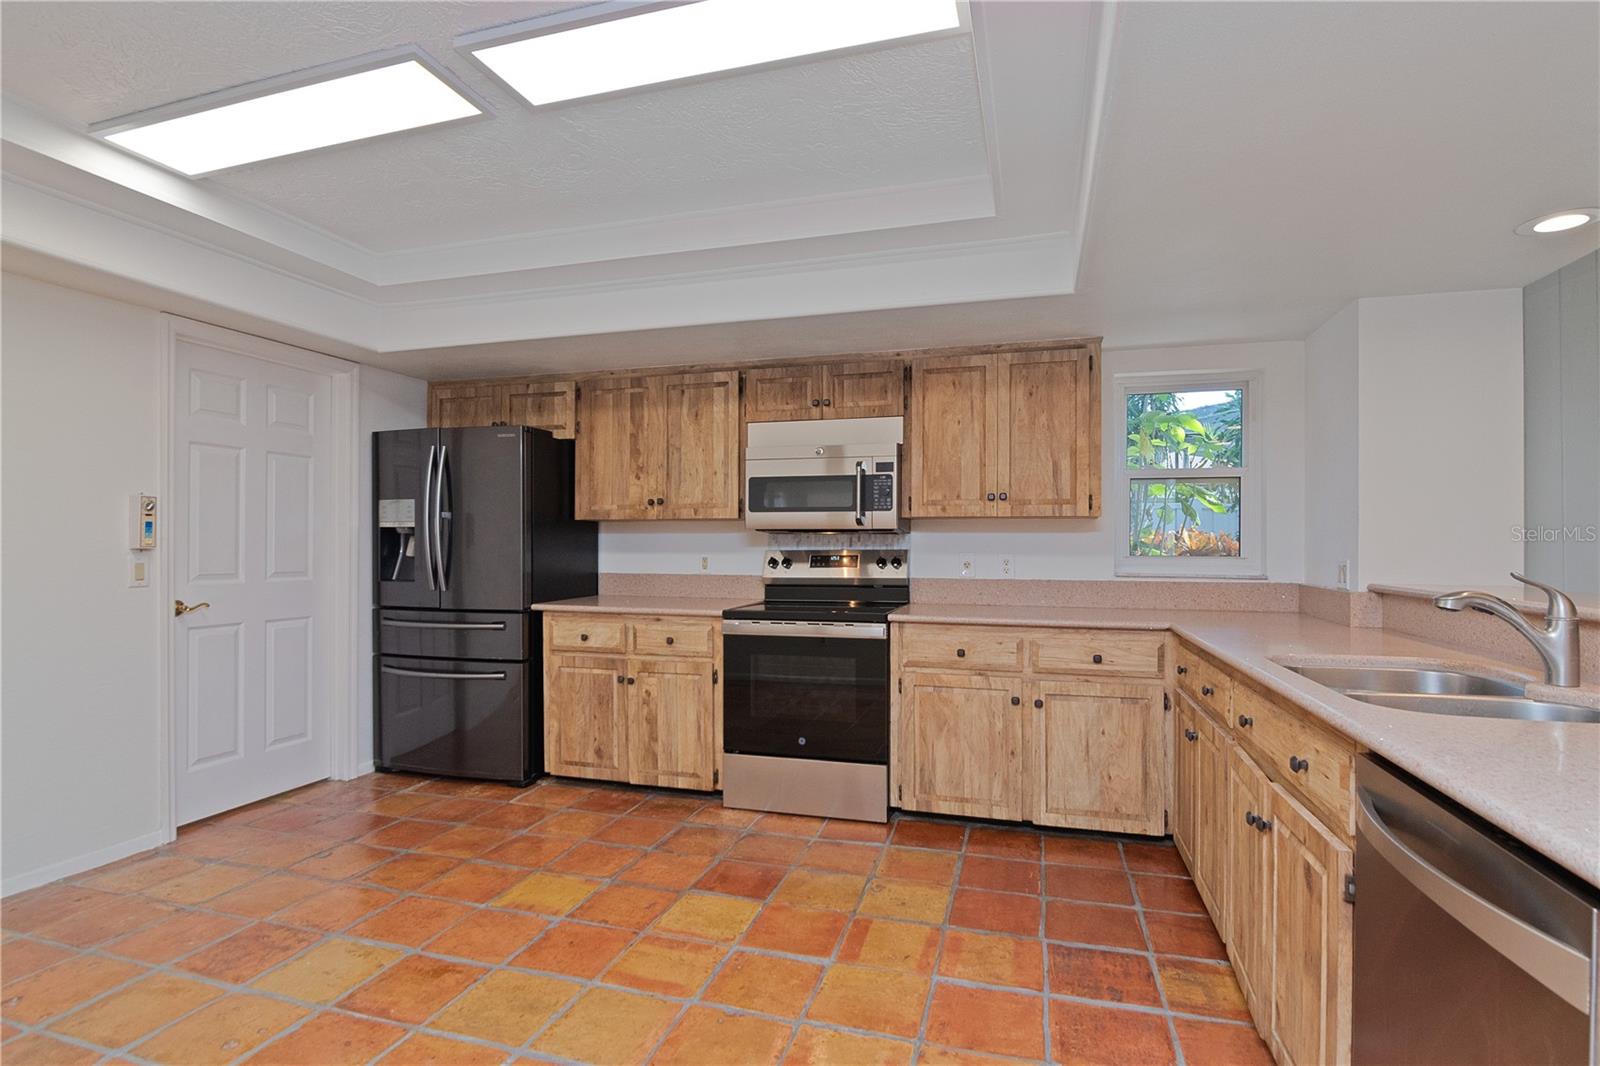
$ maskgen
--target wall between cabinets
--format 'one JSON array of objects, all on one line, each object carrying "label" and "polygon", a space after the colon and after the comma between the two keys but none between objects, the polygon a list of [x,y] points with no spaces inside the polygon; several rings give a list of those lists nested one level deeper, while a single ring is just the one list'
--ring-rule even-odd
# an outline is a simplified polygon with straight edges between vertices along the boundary
[{"label": "wall between cabinets", "polygon": [[[1119,533],[1109,505],[1100,519],[1031,519],[913,520],[910,533],[894,537],[767,535],[746,530],[741,522],[602,522],[599,541],[600,570],[609,573],[701,573],[722,574],[757,574],[765,548],[825,545],[907,546],[914,552],[918,577],[962,577],[963,563],[972,563],[970,577],[1036,580],[1081,580],[1111,578]],[[1122,427],[1113,410],[1115,377],[1120,373],[1184,371],[1262,371],[1262,439],[1253,445],[1264,466],[1266,577],[1272,581],[1299,582],[1304,578],[1305,530],[1305,344],[1294,341],[1151,349],[1105,350],[1102,376],[1104,492],[1114,491],[1117,459],[1123,454]]]}]

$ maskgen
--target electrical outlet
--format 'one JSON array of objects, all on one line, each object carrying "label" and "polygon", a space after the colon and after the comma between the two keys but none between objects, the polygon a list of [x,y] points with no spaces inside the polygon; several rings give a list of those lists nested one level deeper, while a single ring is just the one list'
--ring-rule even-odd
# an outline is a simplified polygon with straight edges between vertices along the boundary
[{"label": "electrical outlet", "polygon": [[1337,570],[1337,587],[1344,590],[1350,590],[1349,560],[1339,562]]},{"label": "electrical outlet", "polygon": [[1012,560],[1010,557],[1003,557],[1000,561],[1000,572],[1002,577],[1008,578],[1014,576]]},{"label": "electrical outlet", "polygon": [[976,570],[974,561],[970,559],[962,559],[960,566],[960,577],[966,578],[975,576]]},{"label": "electrical outlet", "polygon": [[709,558],[703,555],[700,559],[700,569],[703,571],[709,571]]}]

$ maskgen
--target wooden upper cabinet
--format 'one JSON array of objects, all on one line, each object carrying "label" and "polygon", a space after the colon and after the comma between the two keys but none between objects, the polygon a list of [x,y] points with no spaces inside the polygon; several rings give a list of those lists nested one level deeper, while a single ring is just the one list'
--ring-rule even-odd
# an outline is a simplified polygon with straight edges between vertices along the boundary
[{"label": "wooden upper cabinet", "polygon": [[1275,782],[1269,786],[1272,794],[1272,848],[1270,1045],[1279,1066],[1343,1065],[1350,1061],[1350,1017],[1352,906],[1344,900],[1344,883],[1352,868],[1352,851]]},{"label": "wooden upper cabinet", "polygon": [[899,694],[898,734],[894,751],[900,795],[895,798],[906,809],[1017,821],[1027,817],[1027,776],[1023,764],[1026,729],[1021,678],[975,674],[936,674],[909,672],[903,675],[903,692]]},{"label": "wooden upper cabinet", "polygon": [[756,368],[745,371],[744,417],[746,422],[788,421],[822,418],[823,385],[821,365],[812,365]]},{"label": "wooden upper cabinet", "polygon": [[1035,807],[1030,819],[1037,824],[1113,832],[1158,835],[1164,834],[1166,758],[1162,683],[1158,682],[1101,683],[1052,681],[1032,683],[1028,697],[1031,715],[1028,766]]},{"label": "wooden upper cabinet", "polygon": [[911,415],[908,429],[909,475],[908,479],[909,513],[917,517],[989,517],[996,513],[996,364],[993,356],[929,358],[913,365]]},{"label": "wooden upper cabinet", "polygon": [[822,398],[823,418],[890,417],[904,415],[904,365],[898,361],[873,361],[868,362],[825,365]]},{"label": "wooden upper cabinet", "polygon": [[523,383],[501,386],[503,419],[511,425],[529,426],[550,431],[556,438],[571,439],[575,436],[575,383],[570,381],[561,382]]},{"label": "wooden upper cabinet", "polygon": [[446,385],[430,387],[428,423],[431,428],[457,428],[487,426],[506,419],[503,412],[503,397],[499,387],[487,384],[472,385]]},{"label": "wooden upper cabinet", "polygon": [[577,406],[580,429],[577,435],[575,494],[575,516],[581,520],[629,519],[652,516],[662,460],[657,395],[657,378],[635,377],[586,381],[579,389]]},{"label": "wooden upper cabinet", "polygon": [[1089,516],[1098,513],[1100,455],[1099,380],[1092,353],[1085,349],[998,354],[996,358],[999,444],[997,451],[998,515],[1015,517]]},{"label": "wooden upper cabinet", "polygon": [[740,459],[739,374],[731,371],[656,378],[664,435],[657,457],[662,467],[655,488],[656,501],[654,517],[677,519],[737,518],[740,514]]}]

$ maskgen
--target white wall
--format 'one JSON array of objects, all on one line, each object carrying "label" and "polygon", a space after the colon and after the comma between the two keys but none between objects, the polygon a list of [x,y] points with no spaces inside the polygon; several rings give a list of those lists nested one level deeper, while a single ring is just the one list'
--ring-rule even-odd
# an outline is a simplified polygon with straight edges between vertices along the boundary
[{"label": "white wall", "polygon": [[358,440],[361,518],[358,523],[357,610],[356,626],[359,638],[359,661],[354,665],[357,672],[356,731],[356,761],[363,771],[371,768],[373,760],[373,676],[371,666],[373,636],[372,617],[372,539],[368,532],[372,527],[372,485],[371,434],[378,431],[414,428],[426,425],[427,382],[365,365],[359,372]]},{"label": "white wall", "polygon": [[1363,299],[1358,314],[1360,497],[1359,573],[1362,583],[1503,584],[1509,571],[1520,568],[1524,547],[1512,532],[1524,521],[1522,295],[1520,288]]},{"label": "white wall", "polygon": [[[160,312],[7,273],[0,276],[0,484],[5,503],[0,513],[0,887],[5,894],[99,865],[161,842],[160,637],[171,610],[158,599],[163,551],[149,552],[149,587],[129,589],[127,496],[157,490],[161,458],[160,424],[165,328]],[[423,424],[426,383],[363,367],[358,407],[362,431]],[[359,759],[371,759],[370,672],[363,661],[357,714]],[[357,604],[370,608],[370,562],[364,509]],[[370,486],[363,447],[362,507],[370,508]],[[364,639],[370,638],[369,609],[357,620]]]},{"label": "white wall", "polygon": [[[1305,504],[1303,443],[1305,347],[1299,341],[1180,348],[1106,351],[1103,369],[1103,490],[1111,493],[1124,430],[1112,415],[1114,375],[1124,372],[1261,370],[1264,404],[1260,453],[1265,457],[1264,486],[1266,569],[1268,579],[1295,582],[1303,576]],[[914,554],[916,575],[924,577],[958,577],[964,560],[974,562],[976,577],[1036,579],[1111,579],[1119,534],[1110,517],[1097,519],[915,520],[906,538],[854,538],[834,543],[905,543]],[[704,556],[710,573],[756,574],[769,539],[736,523],[611,523],[601,525],[599,562],[602,572],[698,573]],[[772,547],[800,542],[778,534],[769,540]],[[1002,573],[1004,559],[1011,559],[1011,574]]]},{"label": "white wall", "polygon": [[129,589],[127,496],[157,490],[161,451],[158,429],[162,387],[163,321],[158,313],[5,273],[0,282],[3,435],[0,439],[0,480],[5,499],[0,541],[3,643],[0,647],[0,802],[3,806],[0,869],[5,891],[86,868],[160,842],[159,639],[163,622],[154,558],[148,588]]},{"label": "white wall", "polygon": [[1350,303],[1306,340],[1305,425],[1306,486],[1305,535],[1305,582],[1326,587],[1338,587],[1339,565],[1348,562],[1347,584],[1354,589],[1359,575],[1358,470],[1358,303]]}]

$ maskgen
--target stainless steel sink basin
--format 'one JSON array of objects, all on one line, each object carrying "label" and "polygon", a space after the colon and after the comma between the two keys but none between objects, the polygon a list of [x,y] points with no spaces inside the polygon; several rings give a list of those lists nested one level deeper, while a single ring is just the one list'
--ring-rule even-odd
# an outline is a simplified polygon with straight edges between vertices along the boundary
[{"label": "stainless steel sink basin", "polygon": [[1533,699],[1492,695],[1445,695],[1345,690],[1345,695],[1370,704],[1401,710],[1435,714],[1474,717],[1508,718],[1532,721],[1600,723],[1600,710],[1582,706],[1547,702]]},{"label": "stainless steel sink basin", "polygon": [[1292,667],[1288,668],[1315,682],[1349,694],[1355,691],[1367,693],[1405,693],[1439,695],[1477,695],[1521,697],[1525,695],[1525,687],[1522,683],[1462,671],[1392,667]]}]

